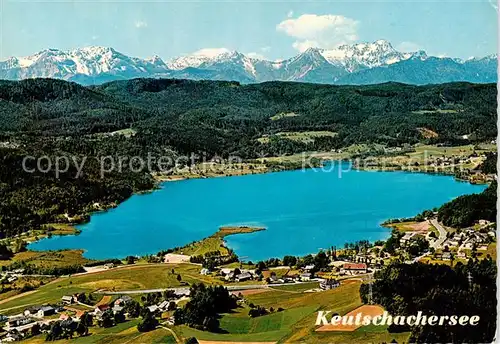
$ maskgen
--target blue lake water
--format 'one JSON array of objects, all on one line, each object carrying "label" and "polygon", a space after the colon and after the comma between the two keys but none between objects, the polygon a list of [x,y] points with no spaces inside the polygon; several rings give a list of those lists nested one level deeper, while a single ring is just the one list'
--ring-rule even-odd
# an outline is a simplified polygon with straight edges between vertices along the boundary
[{"label": "blue lake water", "polygon": [[162,189],[152,193],[133,196],[115,209],[93,215],[90,222],[79,227],[82,231],[81,235],[56,237],[45,239],[30,245],[30,249],[41,250],[51,250],[67,248],[83,248],[86,257],[97,259],[152,254],[164,249],[182,245],[211,235],[224,225],[252,225],[265,226],[267,230],[255,233],[227,236],[227,243],[241,257],[254,261],[271,257],[281,257],[285,255],[305,255],[333,245],[341,246],[345,243],[365,239],[372,241],[386,238],[390,230],[379,226],[381,222],[389,218],[410,217],[424,210],[438,206],[460,195],[481,192],[486,186],[455,181],[453,177],[415,173],[350,171],[339,174],[339,164],[335,164],[331,172],[321,172],[312,170],[205,179],[196,179],[162,183]]}]

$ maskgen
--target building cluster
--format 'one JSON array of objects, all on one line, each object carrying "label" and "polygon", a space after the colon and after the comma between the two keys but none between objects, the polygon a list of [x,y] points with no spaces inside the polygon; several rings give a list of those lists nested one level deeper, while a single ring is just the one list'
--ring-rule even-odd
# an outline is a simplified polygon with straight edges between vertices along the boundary
[{"label": "building cluster", "polygon": [[47,332],[50,327],[50,323],[59,319],[58,315],[62,316],[63,312],[65,311],[64,307],[57,305],[43,305],[41,306],[31,306],[25,309],[22,313],[8,317],[0,315],[0,321],[5,321],[5,325],[3,328],[4,332],[0,335],[0,343],[11,342],[21,340],[31,333],[33,327],[38,326],[41,332]]},{"label": "building cluster", "polygon": [[[109,303],[99,303],[94,306],[84,304],[80,302],[78,293],[72,295],[64,295],[58,304],[33,305],[27,308],[21,313],[9,317],[0,315],[0,322],[5,322],[4,330],[0,335],[0,343],[12,342],[21,340],[31,335],[33,327],[37,326],[40,333],[47,333],[50,329],[51,323],[59,320],[62,328],[74,328],[84,314],[87,313],[93,317],[91,318],[99,321],[103,319],[103,314],[110,311],[114,314],[121,312],[126,316],[125,307],[134,300],[129,295],[123,295]],[[177,303],[174,299],[181,300],[187,298],[190,294],[190,288],[178,288],[171,291],[172,300],[163,300],[147,307],[151,313],[158,315],[172,307],[171,302]],[[174,319],[169,317],[167,323],[173,325]]]},{"label": "building cluster", "polygon": [[225,281],[231,281],[242,282],[250,280],[258,279],[259,275],[257,274],[255,269],[248,269],[228,268],[223,268],[219,270],[219,275],[223,277]]},{"label": "building cluster", "polygon": [[480,252],[478,253],[487,251],[489,244],[493,241],[495,241],[496,235],[495,231],[491,230],[487,232],[483,232],[470,228],[459,231],[456,232],[445,240],[441,246],[444,252],[443,251],[440,257],[439,254],[434,254],[435,258],[440,258],[443,260],[451,260],[451,255],[455,252],[455,257],[465,259],[470,257],[473,251]]},{"label": "building cluster", "polygon": [[478,253],[486,252],[490,243],[496,241],[496,235],[494,223],[486,220],[479,220],[477,224],[472,227],[446,232],[446,237],[441,236],[439,239],[432,231],[425,232],[413,231],[406,232],[400,239],[400,247],[404,249],[408,247],[412,241],[419,237],[425,238],[428,242],[430,248],[433,248],[432,255],[433,259],[448,261],[455,258],[466,259],[472,257],[474,251]]},{"label": "building cluster", "polygon": [[4,271],[0,273],[0,280],[4,282],[11,283],[15,282],[19,277],[23,276],[24,270],[25,269],[17,269],[9,271]]}]

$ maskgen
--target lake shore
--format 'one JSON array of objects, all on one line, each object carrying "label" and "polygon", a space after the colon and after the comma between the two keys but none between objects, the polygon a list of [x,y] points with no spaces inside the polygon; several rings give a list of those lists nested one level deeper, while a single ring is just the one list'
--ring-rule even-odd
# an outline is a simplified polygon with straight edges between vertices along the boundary
[{"label": "lake shore", "polygon": [[[236,176],[260,174],[296,169],[300,166],[302,169],[302,163],[301,159],[305,157],[317,157],[319,162],[322,163],[339,155],[338,153],[326,152],[321,153],[310,153],[284,157],[279,158],[268,158],[267,162],[271,161],[271,165],[267,165],[262,161],[244,163],[233,166],[231,171],[224,171],[225,166],[212,163],[208,163],[204,165],[199,165],[193,168],[186,170],[181,173],[173,175],[158,175],[154,176],[159,183],[164,182],[180,181],[190,179],[199,179],[232,176]],[[100,205],[97,209],[93,209],[88,212],[87,218],[90,222],[90,216],[97,212],[107,211],[110,208],[114,208],[119,205],[114,203],[108,206]],[[428,171],[411,171],[394,169],[391,171],[411,172],[415,172],[427,174],[435,174]],[[373,171],[390,171],[382,169],[370,169]],[[158,188],[154,189],[143,193],[156,192]],[[342,155],[346,155],[345,151]]]}]

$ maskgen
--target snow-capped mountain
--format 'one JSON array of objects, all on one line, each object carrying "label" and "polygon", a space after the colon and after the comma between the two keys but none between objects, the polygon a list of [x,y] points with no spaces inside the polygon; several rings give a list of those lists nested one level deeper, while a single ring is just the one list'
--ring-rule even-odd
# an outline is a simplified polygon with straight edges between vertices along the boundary
[{"label": "snow-capped mountain", "polygon": [[156,73],[165,70],[165,65],[161,59],[145,60],[127,56],[111,48],[93,46],[67,51],[62,51],[55,49],[48,49],[31,56],[20,58],[11,57],[6,61],[0,63],[0,77],[7,79],[19,79],[39,77],[46,77],[59,78],[71,80],[75,78],[84,77],[96,77],[107,74],[125,77],[135,77],[147,74]]},{"label": "snow-capped mountain", "polygon": [[222,61],[227,59],[237,52],[228,50],[229,49],[221,48],[219,49],[202,49],[194,54],[175,58],[167,62],[168,68],[174,70],[181,70],[190,67],[196,68],[200,67],[204,63],[214,63],[218,61]]},{"label": "snow-capped mountain", "polygon": [[393,48],[391,44],[384,40],[378,40],[372,43],[362,43],[350,45],[343,45],[331,50],[320,50],[321,54],[326,60],[332,64],[343,67],[350,72],[365,68],[372,68],[396,63],[410,58],[415,56],[426,57],[425,52],[421,51],[406,53],[400,52]]},{"label": "snow-capped mountain", "polygon": [[277,80],[340,84],[366,84],[393,81],[419,84],[455,81],[486,82],[495,82],[497,78],[497,55],[480,58],[473,58],[463,61],[459,59],[430,57],[424,51],[408,52],[399,52],[388,42],[383,39],[370,43],[361,43],[350,45],[343,45],[331,50],[311,48],[300,54],[282,61],[270,61],[253,58],[239,52],[225,49],[203,49],[193,54],[180,57],[165,62],[157,55],[147,59],[130,57],[111,48],[95,46],[66,51],[49,49],[27,57],[12,57],[4,61],[0,61],[0,78],[15,80],[38,77],[60,78],[85,84],[96,84],[119,79],[127,79],[139,77],[161,77],[224,80],[232,80],[248,83]]}]

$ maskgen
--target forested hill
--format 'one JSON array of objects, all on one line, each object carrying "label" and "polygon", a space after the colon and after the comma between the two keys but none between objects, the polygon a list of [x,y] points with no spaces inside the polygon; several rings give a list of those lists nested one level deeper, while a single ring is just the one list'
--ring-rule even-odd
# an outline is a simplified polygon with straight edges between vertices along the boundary
[{"label": "forested hill", "polygon": [[[472,141],[479,141],[496,137],[496,85],[459,83],[423,86],[415,86],[393,83],[365,86],[340,86],[282,82],[242,85],[236,82],[163,79],[138,79],[114,82],[87,88],[73,83],[50,79],[30,79],[17,82],[0,81],[0,133],[9,134],[77,135],[109,132],[132,127],[140,134],[181,151],[203,151],[220,154],[235,153],[248,158],[264,148],[272,153],[300,151],[307,148],[288,140],[273,141],[265,147],[255,140],[263,135],[284,131],[327,130],[337,133],[336,137],[316,141],[317,149],[334,148],[360,142],[377,142],[392,145],[422,141],[450,142],[458,140],[465,134]],[[436,133],[432,138],[422,136],[422,127]]]},{"label": "forested hill", "polygon": [[[157,157],[198,154],[204,157],[236,155],[244,159],[309,151],[328,151],[357,143],[382,143],[393,146],[415,142],[463,144],[463,135],[468,135],[466,142],[479,142],[496,138],[496,85],[459,83],[427,86],[413,86],[393,83],[368,86],[339,86],[281,82],[245,85],[234,82],[198,81],[163,79],[139,79],[113,82],[93,87],[84,87],[74,83],[51,79],[31,79],[20,81],[0,81],[0,238],[13,236],[29,230],[42,228],[43,224],[64,221],[75,215],[84,215],[95,208],[95,203],[107,205],[118,204],[135,192],[153,188],[154,182],[149,169],[136,170],[128,167],[102,175],[98,157],[140,157],[146,160],[150,154]],[[22,168],[25,156],[75,159],[80,162],[88,157],[83,175],[78,175],[76,167],[72,165],[68,172],[58,176],[53,169],[31,173]],[[294,140],[278,132],[328,132],[311,140]],[[35,172],[36,161],[31,159],[27,167]]]}]

